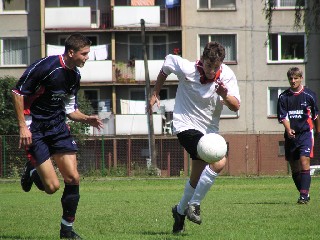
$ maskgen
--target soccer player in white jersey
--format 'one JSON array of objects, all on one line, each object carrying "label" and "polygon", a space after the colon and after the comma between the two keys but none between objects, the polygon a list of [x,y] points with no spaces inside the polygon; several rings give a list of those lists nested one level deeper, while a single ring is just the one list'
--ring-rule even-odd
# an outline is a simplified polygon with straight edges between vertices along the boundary
[{"label": "soccer player in white jersey", "polygon": [[220,161],[210,164],[200,159],[197,153],[197,143],[204,134],[219,132],[219,122],[222,109],[224,104],[233,111],[238,111],[240,107],[240,95],[236,77],[232,70],[223,63],[225,56],[225,49],[219,42],[208,42],[205,47],[201,59],[195,62],[191,62],[176,55],[168,55],[165,60],[159,74],[149,103],[148,110],[151,115],[153,105],[157,103],[160,106],[159,93],[168,75],[172,73],[177,75],[179,81],[173,114],[173,129],[178,138],[180,143],[190,155],[192,159],[192,169],[190,177],[186,183],[183,195],[179,203],[172,208],[172,212],[174,221],[172,233],[180,233],[184,231],[184,226],[185,216],[194,223],[201,224],[200,211],[200,204],[226,163],[226,159],[224,156]]}]

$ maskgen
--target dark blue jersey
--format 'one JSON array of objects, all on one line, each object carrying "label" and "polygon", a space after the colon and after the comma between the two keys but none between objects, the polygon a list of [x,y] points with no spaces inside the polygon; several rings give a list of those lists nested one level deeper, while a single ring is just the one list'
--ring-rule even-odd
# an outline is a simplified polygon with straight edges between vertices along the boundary
[{"label": "dark blue jersey", "polygon": [[290,126],[297,134],[302,132],[311,131],[313,128],[313,122],[318,116],[318,110],[316,94],[308,88],[304,87],[298,92],[293,92],[290,88],[281,93],[278,99],[277,115],[279,122],[281,122],[286,119],[290,122]]},{"label": "dark blue jersey", "polygon": [[69,69],[65,64],[61,55],[57,56],[50,56],[37,61],[28,67],[21,77],[13,91],[17,94],[25,96],[25,114],[27,114],[29,109],[34,120],[51,120],[60,117],[65,117],[66,113],[66,106],[68,106],[70,112],[70,103],[74,111],[77,107],[77,92],[80,86],[80,78],[81,78],[79,70],[75,67],[74,69]]}]

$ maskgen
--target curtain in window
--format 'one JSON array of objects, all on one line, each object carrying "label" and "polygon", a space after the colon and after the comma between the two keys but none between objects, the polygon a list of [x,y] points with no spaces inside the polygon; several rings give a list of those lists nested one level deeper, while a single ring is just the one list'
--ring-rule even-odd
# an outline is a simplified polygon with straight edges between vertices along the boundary
[{"label": "curtain in window", "polygon": [[235,43],[235,35],[212,35],[211,37],[211,41],[216,41],[222,44],[225,48],[226,55],[225,57],[225,61],[236,61],[235,52],[236,54],[235,48],[236,50]]},{"label": "curtain in window", "polygon": [[27,64],[27,40],[25,39],[4,39],[3,42],[3,64],[6,65],[23,65]]},{"label": "curtain in window", "polygon": [[296,0],[280,0],[280,6],[295,6],[296,4]]}]

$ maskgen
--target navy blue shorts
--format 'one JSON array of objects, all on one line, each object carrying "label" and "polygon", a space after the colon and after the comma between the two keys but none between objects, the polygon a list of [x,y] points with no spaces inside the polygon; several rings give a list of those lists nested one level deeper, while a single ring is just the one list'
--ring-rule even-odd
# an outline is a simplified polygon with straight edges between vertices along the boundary
[{"label": "navy blue shorts", "polygon": [[194,160],[201,160],[201,159],[197,157],[197,146],[200,139],[200,138],[205,135],[201,132],[197,130],[193,129],[188,129],[190,130],[186,130],[177,134],[178,139],[180,143],[184,148],[190,155],[190,157]]},{"label": "navy blue shorts", "polygon": [[301,156],[304,156],[312,158],[313,156],[313,149],[314,141],[312,133],[307,131],[308,132],[304,132],[297,134],[296,134],[294,139],[291,139],[285,138],[285,156],[286,160],[299,160]]},{"label": "navy blue shorts", "polygon": [[30,126],[30,130],[32,134],[32,144],[29,148],[28,151],[36,162],[36,166],[41,164],[50,158],[53,154],[60,153],[77,152],[78,148],[76,143],[71,136],[70,131],[68,126],[63,119],[61,120],[57,119],[49,122],[47,121],[32,121]]}]

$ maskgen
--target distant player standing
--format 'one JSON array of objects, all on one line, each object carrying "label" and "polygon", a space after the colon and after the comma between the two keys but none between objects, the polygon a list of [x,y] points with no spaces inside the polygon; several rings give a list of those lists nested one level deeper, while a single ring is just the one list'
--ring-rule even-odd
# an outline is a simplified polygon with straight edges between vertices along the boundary
[{"label": "distant player standing", "polygon": [[[20,130],[20,138],[19,147],[26,146],[31,156],[30,160],[27,164],[21,180],[22,187],[24,191],[30,191],[33,182],[42,187],[47,194],[53,194],[59,189],[60,183],[50,158],[53,157],[64,180],[65,186],[61,200],[63,212],[61,221],[60,238],[75,239],[82,239],[74,230],[73,225],[80,197],[79,190],[79,183],[80,179],[77,167],[77,160],[76,158],[77,146],[70,134],[69,128],[66,124],[66,115],[70,119],[75,121],[89,124],[99,129],[103,126],[102,121],[97,116],[87,116],[79,111],[77,103],[77,93],[80,86],[80,73],[77,67],[83,67],[89,56],[91,41],[81,34],[73,34],[67,38],[65,45],[65,51],[63,55],[51,56],[41,59],[30,65],[26,70],[18,82],[12,93],[15,109]],[[29,109],[32,119],[29,129],[26,123],[25,115]]]},{"label": "distant player standing", "polygon": [[299,204],[304,204],[308,203],[310,199],[309,194],[309,190],[311,182],[310,169],[310,157],[313,157],[314,136],[320,132],[320,127],[318,114],[317,97],[315,93],[302,85],[303,75],[302,71],[296,67],[292,67],[287,71],[287,76],[290,86],[290,88],[281,93],[278,99],[278,111],[277,113],[279,122],[283,124],[285,131],[284,135],[285,141],[285,158],[289,163],[291,168],[293,180],[300,194],[298,201]]},{"label": "distant player standing", "polygon": [[204,134],[211,133],[217,133],[219,130],[219,122],[223,104],[233,111],[238,111],[240,106],[240,100],[239,89],[236,78],[232,70],[226,65],[222,63],[225,57],[225,49],[219,42],[210,42],[206,44],[200,60],[196,62],[192,62],[175,55],[169,55],[167,56],[161,69],[149,103],[149,112],[152,113],[152,107],[155,103],[160,104],[158,96],[161,88],[168,75],[172,73],[178,76],[179,81],[173,114],[173,122],[174,132],[177,136],[180,143],[190,155],[192,159],[192,171],[190,177],[185,186],[184,193],[178,205],[174,206],[172,210],[174,221],[172,233],[179,233],[184,231],[184,226],[185,216],[194,223],[201,224],[200,211],[200,204],[226,163],[225,157],[219,161],[209,165],[204,161],[199,158],[197,151],[197,145],[200,139]]}]

